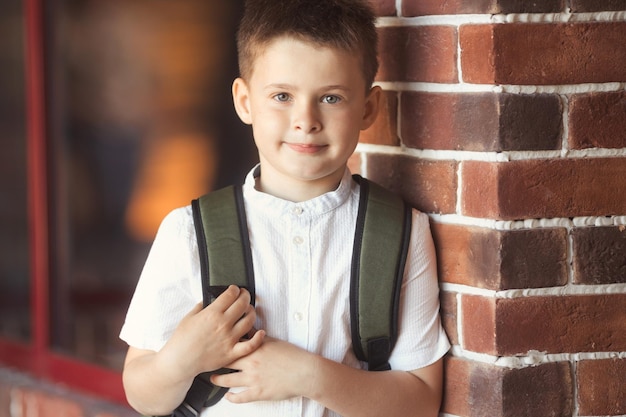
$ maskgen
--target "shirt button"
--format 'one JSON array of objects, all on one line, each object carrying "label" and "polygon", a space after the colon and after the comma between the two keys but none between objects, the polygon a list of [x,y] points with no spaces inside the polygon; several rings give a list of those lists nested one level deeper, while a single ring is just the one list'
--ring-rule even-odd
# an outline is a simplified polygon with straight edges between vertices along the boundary
[{"label": "shirt button", "polygon": [[304,241],[303,237],[297,236],[295,238],[294,236],[293,242],[294,244],[299,245],[303,243]]},{"label": "shirt button", "polygon": [[303,319],[303,314],[299,312],[296,313],[295,312],[293,316],[296,321],[302,321]]},{"label": "shirt button", "polygon": [[302,207],[298,206],[294,207],[292,211],[293,211],[294,214],[298,215],[302,214],[303,210]]}]

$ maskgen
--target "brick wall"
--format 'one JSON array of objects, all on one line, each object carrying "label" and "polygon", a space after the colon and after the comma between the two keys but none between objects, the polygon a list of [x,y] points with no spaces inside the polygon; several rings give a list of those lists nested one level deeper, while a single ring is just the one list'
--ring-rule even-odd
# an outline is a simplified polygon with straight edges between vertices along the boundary
[{"label": "brick wall", "polygon": [[454,347],[446,361],[445,395],[442,413],[452,416],[610,416],[626,414],[626,0],[546,0],[537,2],[509,0],[377,0],[382,61],[377,83],[385,89],[383,113],[373,128],[365,132],[350,167],[400,192],[420,210],[430,213],[439,257],[443,320]]}]

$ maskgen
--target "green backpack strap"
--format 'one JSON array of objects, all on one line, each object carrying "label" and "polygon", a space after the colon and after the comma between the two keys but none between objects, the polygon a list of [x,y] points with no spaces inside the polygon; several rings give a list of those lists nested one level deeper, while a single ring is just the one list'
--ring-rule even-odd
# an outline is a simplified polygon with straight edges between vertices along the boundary
[{"label": "green backpack strap", "polygon": [[250,292],[253,305],[255,297],[254,274],[242,191],[240,186],[231,186],[207,194],[192,202],[192,209],[198,244],[202,280],[204,307],[208,305],[224,290],[230,285],[236,285],[246,289]]},{"label": "green backpack strap", "polygon": [[[254,304],[255,296],[254,274],[241,186],[231,186],[207,194],[191,202],[199,253],[203,295],[203,303],[205,307],[211,303],[231,284],[247,289],[251,295],[251,303]],[[196,417],[201,413],[202,409],[216,404],[229,389],[216,386],[209,381],[212,374],[234,372],[229,369],[220,369],[212,372],[206,372],[196,376],[183,402],[170,416],[175,417]]]},{"label": "green backpack strap", "polygon": [[400,293],[409,244],[411,225],[411,208],[403,199],[373,182],[355,175],[354,179],[360,184],[360,197],[353,251],[350,292],[351,314],[351,327],[353,350],[359,360],[368,362],[368,369],[372,371],[391,370],[388,360],[397,338],[397,329]]}]

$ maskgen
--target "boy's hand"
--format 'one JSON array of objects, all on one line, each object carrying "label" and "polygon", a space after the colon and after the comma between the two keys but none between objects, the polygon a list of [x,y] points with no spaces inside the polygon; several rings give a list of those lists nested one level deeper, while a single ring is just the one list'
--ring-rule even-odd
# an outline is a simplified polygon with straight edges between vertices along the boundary
[{"label": "boy's hand", "polygon": [[315,355],[290,343],[266,336],[262,345],[252,353],[229,364],[225,367],[241,371],[234,373],[219,375],[213,375],[211,379],[214,384],[226,387],[246,387],[245,391],[237,393],[230,392],[226,394],[226,399],[234,403],[242,403],[256,401],[283,400],[302,395],[309,392],[312,387],[306,385],[312,381],[313,365]]},{"label": "boy's hand", "polygon": [[256,350],[262,343],[264,335],[263,331],[256,332],[249,340],[242,340],[253,328],[256,318],[255,308],[250,303],[250,295],[247,290],[232,285],[212,303],[203,310],[201,302],[197,305],[184,317],[170,339],[159,354],[167,367],[172,370],[176,370],[180,379],[192,378],[200,373],[218,369]]}]

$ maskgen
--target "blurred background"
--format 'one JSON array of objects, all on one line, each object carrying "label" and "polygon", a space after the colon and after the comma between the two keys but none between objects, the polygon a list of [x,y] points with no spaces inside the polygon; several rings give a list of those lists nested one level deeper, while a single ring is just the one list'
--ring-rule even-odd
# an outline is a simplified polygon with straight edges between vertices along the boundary
[{"label": "blurred background", "polygon": [[[171,209],[189,204],[190,200],[208,191],[241,180],[257,159],[249,128],[236,119],[230,94],[231,81],[237,76],[235,41],[236,24],[241,13],[242,1],[194,0],[60,0],[44,2],[44,64],[46,123],[47,224],[49,231],[49,293],[51,309],[48,324],[53,350],[113,369],[120,369],[126,347],[117,337],[132,293],[160,221]],[[0,338],[28,342],[31,338],[31,276],[27,144],[26,131],[24,1],[0,0],[0,207]]]}]

